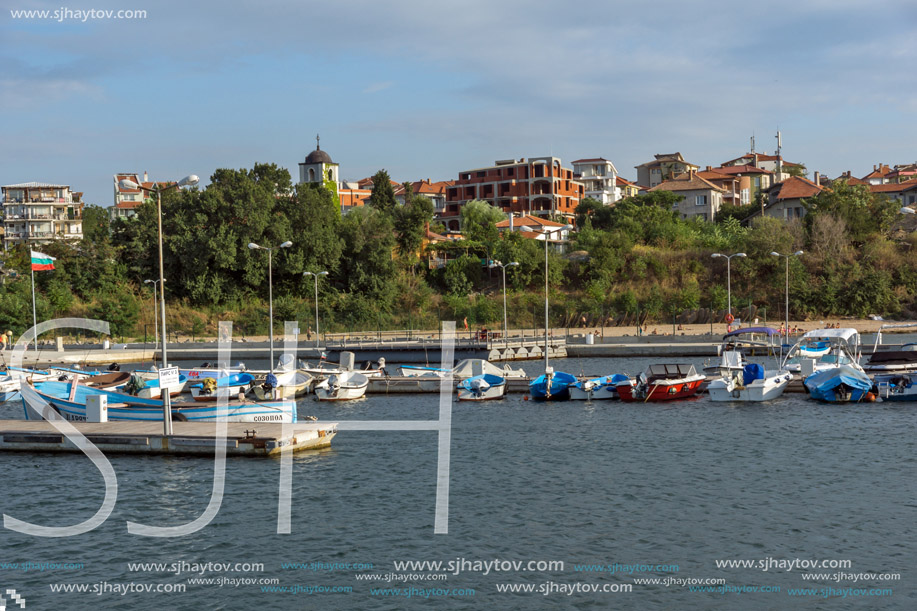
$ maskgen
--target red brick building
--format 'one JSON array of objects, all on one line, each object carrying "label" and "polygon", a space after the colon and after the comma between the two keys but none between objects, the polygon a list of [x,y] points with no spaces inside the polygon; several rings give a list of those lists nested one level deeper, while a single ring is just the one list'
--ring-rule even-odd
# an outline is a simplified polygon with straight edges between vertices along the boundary
[{"label": "red brick building", "polygon": [[527,158],[496,161],[494,166],[461,172],[457,181],[446,189],[446,207],[439,217],[451,232],[459,230],[459,218],[462,206],[469,201],[477,199],[485,201],[507,213],[527,214],[541,217],[560,216],[573,220],[574,211],[584,196],[584,184],[574,179],[573,168],[562,167],[560,158],[551,157]]}]

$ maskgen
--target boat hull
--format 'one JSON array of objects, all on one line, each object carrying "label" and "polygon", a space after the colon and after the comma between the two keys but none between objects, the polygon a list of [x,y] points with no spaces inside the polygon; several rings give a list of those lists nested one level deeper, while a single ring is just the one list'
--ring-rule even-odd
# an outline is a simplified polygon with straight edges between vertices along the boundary
[{"label": "boat hull", "polygon": [[756,380],[744,386],[736,384],[735,379],[718,379],[711,382],[707,388],[710,399],[717,402],[761,402],[773,400],[780,397],[786,389],[793,376],[787,372],[777,375],[768,375],[764,379]]},{"label": "boat hull", "polygon": [[885,375],[876,376],[875,380],[878,396],[884,401],[895,401],[906,402],[917,401],[917,373],[909,374]]},{"label": "boat hull", "polygon": [[689,380],[682,380],[671,382],[650,383],[645,389],[631,383],[619,384],[617,389],[620,399],[625,402],[659,402],[680,400],[695,396],[699,390],[704,378]]},{"label": "boat hull", "polygon": [[874,400],[875,396],[871,394],[874,388],[874,384],[865,373],[852,367],[846,366],[816,373],[805,379],[804,386],[811,398],[824,402],[839,403],[856,402]]},{"label": "boat hull", "polygon": [[[292,423],[298,421],[295,403],[288,401],[256,402],[247,402],[229,401],[224,407],[216,403],[209,405],[187,402],[171,404],[172,419],[176,421],[211,421]],[[38,392],[34,388],[23,389],[22,399],[26,420],[40,420],[43,401],[47,403],[64,418],[71,421],[87,421],[87,411],[84,393],[82,402]],[[109,403],[107,407],[108,419],[112,421],[163,421],[163,410],[161,406],[149,405],[130,405],[122,403]]]},{"label": "boat hull", "polygon": [[504,397],[506,386],[506,382],[504,378],[489,374],[478,375],[461,382],[457,385],[457,397],[459,401],[479,401],[500,399]]},{"label": "boat hull", "polygon": [[569,387],[577,382],[576,376],[562,372],[554,372],[550,379],[550,383],[545,375],[542,375],[530,382],[529,387],[532,399],[542,401],[561,401],[570,399]]}]

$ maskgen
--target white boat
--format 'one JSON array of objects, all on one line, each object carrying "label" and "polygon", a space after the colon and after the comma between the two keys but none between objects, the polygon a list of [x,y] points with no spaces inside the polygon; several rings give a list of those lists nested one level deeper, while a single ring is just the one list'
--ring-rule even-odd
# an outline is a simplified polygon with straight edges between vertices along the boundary
[{"label": "white boat", "polygon": [[775,355],[779,349],[779,340],[780,334],[778,330],[770,327],[746,327],[727,333],[723,338],[722,344],[718,347],[719,361],[713,364],[706,363],[703,370],[706,375],[725,376],[741,373],[748,363],[746,355],[760,353],[767,355]]},{"label": "white boat", "polygon": [[917,323],[889,323],[881,326],[877,332],[875,345],[869,359],[863,366],[865,371],[873,373],[888,373],[917,372],[917,343],[906,343],[896,350],[889,350],[877,351],[881,343],[883,330],[910,328],[917,327]]},{"label": "white boat", "polygon": [[313,376],[301,370],[278,371],[273,374],[267,374],[262,378],[256,379],[252,386],[251,390],[256,398],[261,399],[274,398],[281,399],[293,399],[301,397],[307,394],[314,379]]},{"label": "white boat", "polygon": [[345,371],[331,375],[314,386],[314,390],[317,400],[324,401],[334,401],[358,399],[365,395],[369,381],[368,377],[361,372],[353,371]]},{"label": "white boat", "polygon": [[[860,338],[858,331],[852,328],[815,330],[805,333],[788,352],[780,368],[794,373],[812,373],[802,372],[801,365],[802,361],[807,360],[814,361],[813,373],[846,365],[863,371],[859,364]],[[817,357],[810,356],[814,353],[819,353]]]},{"label": "white boat", "polygon": [[[162,389],[159,383],[159,376],[158,371],[151,371],[147,372],[135,372],[140,384],[136,392],[132,392],[134,387],[139,385],[134,382],[130,382],[125,387],[125,391],[140,397],[157,399],[162,397]],[[178,383],[167,387],[170,397],[175,397],[184,392],[189,381],[188,377],[180,373]]]},{"label": "white boat", "polygon": [[572,400],[602,400],[619,399],[617,385],[629,381],[628,375],[620,374],[613,374],[613,375],[577,382],[569,387],[569,398]]},{"label": "white boat", "polygon": [[763,366],[756,364],[748,364],[740,374],[727,375],[712,381],[707,385],[707,390],[712,401],[759,402],[775,399],[782,395],[794,375],[787,370],[765,370]]},{"label": "white boat", "polygon": [[506,387],[506,379],[500,376],[486,373],[462,380],[457,386],[457,397],[459,401],[479,401],[497,399],[503,398]]},{"label": "white boat", "polygon": [[[512,369],[507,363],[501,368],[483,359],[463,359],[456,364],[451,371],[453,378],[458,379],[470,378],[483,373],[499,376],[505,378],[526,378],[527,374],[521,369]],[[400,368],[403,377],[444,377],[450,372],[446,369],[405,365]]]},{"label": "white boat", "polygon": [[[327,368],[324,361],[320,361],[318,367],[309,367],[307,363],[300,369],[316,378],[338,375],[351,371],[358,371],[363,375],[371,378],[386,376],[385,365],[385,359],[381,358],[377,361],[375,369],[371,367],[371,363],[367,362],[367,366],[361,370],[354,369],[350,366],[352,358],[342,359],[343,364],[331,363],[327,363]],[[349,353],[341,353],[344,355]]]},{"label": "white boat", "polygon": [[200,367],[188,369],[184,368],[180,368],[179,373],[188,377],[192,383],[208,378],[219,378],[238,373],[245,373],[247,369],[244,363],[239,363],[234,367],[223,369],[217,367],[208,362],[204,362]]}]

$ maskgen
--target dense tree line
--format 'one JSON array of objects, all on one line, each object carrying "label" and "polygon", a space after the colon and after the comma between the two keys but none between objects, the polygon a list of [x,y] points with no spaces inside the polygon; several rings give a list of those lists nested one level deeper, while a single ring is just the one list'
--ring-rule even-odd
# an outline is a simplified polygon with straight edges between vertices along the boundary
[{"label": "dense tree line", "polygon": [[[424,246],[426,231],[433,216],[433,203],[405,188],[404,205],[397,202],[388,173],[376,173],[371,204],[342,216],[337,202],[323,185],[293,184],[287,171],[272,164],[259,164],[250,170],[217,170],[206,189],[169,190],[162,194],[166,295],[173,310],[185,308],[184,331],[199,333],[218,319],[233,319],[243,332],[263,332],[267,318],[267,253],[246,247],[252,242],[271,249],[288,240],[293,246],[272,252],[276,319],[312,322],[314,280],[303,272],[329,272],[318,284],[323,321],[333,328],[434,327],[441,318],[467,319],[481,325],[502,320],[501,275],[491,262],[519,262],[507,271],[511,325],[537,325],[545,274],[543,242],[497,231],[495,224],[505,216],[485,202],[470,202],[462,211],[463,240]],[[640,312],[651,318],[670,320],[673,312],[700,307],[726,307],[726,264],[710,254],[744,252],[749,256],[732,261],[733,306],[770,307],[776,320],[784,302],[785,262],[769,253],[805,250],[805,256],[790,259],[790,305],[792,316],[864,315],[915,316],[917,289],[917,260],[909,253],[917,238],[894,202],[872,194],[867,188],[838,182],[805,203],[807,214],[802,221],[786,222],[765,216],[742,222],[757,206],[724,210],[715,223],[680,219],[673,207],[679,196],[661,191],[629,198],[610,208],[587,198],[576,210],[577,231],[566,254],[548,251],[553,320],[562,322],[571,311],[610,315]],[[57,259],[55,271],[36,273],[39,320],[69,314],[109,319],[117,335],[140,333],[139,320],[151,313],[150,288],[143,280],[159,278],[156,203],[148,201],[137,208],[136,218],[109,222],[106,209],[90,206],[83,210],[84,240],[75,244],[54,241],[41,249]],[[0,301],[0,326],[21,332],[31,320],[28,247],[19,246],[6,253],[4,269],[18,271],[18,277],[6,276]],[[447,261],[444,267],[427,266],[426,255]]]}]

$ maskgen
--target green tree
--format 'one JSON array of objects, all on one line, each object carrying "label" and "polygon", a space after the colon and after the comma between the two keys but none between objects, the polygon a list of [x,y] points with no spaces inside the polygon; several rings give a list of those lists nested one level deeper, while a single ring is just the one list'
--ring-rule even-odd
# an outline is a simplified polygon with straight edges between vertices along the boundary
[{"label": "green tree", "polygon": [[413,263],[421,250],[426,229],[433,218],[434,208],[432,201],[425,197],[412,195],[410,183],[405,183],[405,205],[394,208],[393,220],[396,232],[396,239],[399,254],[409,263]]},{"label": "green tree", "polygon": [[377,172],[372,178],[372,194],[370,200],[370,205],[382,212],[387,214],[391,214],[397,205],[390,177],[387,171],[383,169]]},{"label": "green tree", "polygon": [[83,207],[82,216],[82,223],[83,241],[97,243],[109,241],[110,229],[110,216],[107,209],[93,205],[88,205]]},{"label": "green tree", "polygon": [[389,311],[395,295],[397,270],[393,258],[395,246],[394,232],[391,218],[374,207],[361,207],[350,211],[341,221],[341,235],[343,242],[342,260],[339,272],[335,277],[349,293],[356,293],[376,301],[378,308],[383,311]]},{"label": "green tree", "polygon": [[460,215],[462,232],[466,239],[483,243],[493,243],[498,237],[499,233],[495,224],[507,218],[501,210],[482,200],[473,200],[466,203],[462,208]]},{"label": "green tree", "polygon": [[856,245],[861,245],[873,234],[887,232],[896,218],[900,204],[882,195],[872,193],[866,185],[850,184],[844,180],[835,180],[829,189],[825,189],[817,195],[802,202],[808,213],[804,218],[807,228],[811,228],[814,221],[821,215],[830,214],[842,219],[845,223],[852,242]]}]

